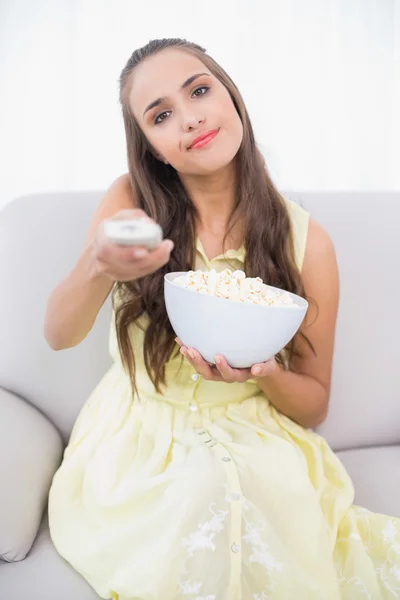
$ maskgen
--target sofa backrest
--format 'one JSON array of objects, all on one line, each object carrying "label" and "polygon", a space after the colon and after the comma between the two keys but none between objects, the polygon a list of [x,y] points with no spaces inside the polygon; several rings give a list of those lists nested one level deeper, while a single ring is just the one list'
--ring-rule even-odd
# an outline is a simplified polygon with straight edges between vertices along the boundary
[{"label": "sofa backrest", "polygon": [[330,443],[334,449],[340,449],[396,443],[400,442],[400,370],[398,365],[400,332],[400,312],[397,306],[400,295],[400,239],[397,225],[400,218],[400,193],[323,193],[285,194],[290,198],[299,202],[330,234],[335,245],[340,277],[340,302],[338,318],[329,416],[318,430]]},{"label": "sofa backrest", "polygon": [[52,290],[70,270],[78,259],[91,218],[101,196],[101,192],[89,193],[61,193],[32,195],[21,197],[7,205],[0,213],[0,277],[1,285],[0,302],[0,386],[24,398],[37,407],[57,426],[66,441],[78,412],[94,387],[112,363],[108,350],[108,331],[111,314],[111,301],[110,296],[101,309],[94,327],[85,340],[76,347],[58,352],[51,350],[44,339],[43,328],[47,300]]},{"label": "sofa backrest", "polygon": [[[334,362],[333,380],[329,417],[319,430],[335,449],[400,442],[400,372],[397,363],[400,328],[400,313],[396,304],[400,293],[399,261],[400,255],[400,238],[397,232],[397,223],[400,218],[400,193],[285,193],[287,197],[299,202],[328,230],[335,243],[341,279],[341,295]],[[43,324],[48,295],[74,265],[81,250],[88,225],[101,196],[101,192],[32,194],[19,198],[6,206],[0,213],[0,386],[24,398],[45,413],[59,429],[66,441],[80,408],[111,364],[108,348],[108,340],[111,312],[111,298],[106,301],[91,332],[79,346],[59,352],[51,351],[43,337]]]}]

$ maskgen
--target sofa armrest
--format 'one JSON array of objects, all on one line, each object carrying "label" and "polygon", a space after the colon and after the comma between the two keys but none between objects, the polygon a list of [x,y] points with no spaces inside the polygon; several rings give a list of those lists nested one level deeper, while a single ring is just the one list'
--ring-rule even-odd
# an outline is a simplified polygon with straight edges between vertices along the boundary
[{"label": "sofa armrest", "polygon": [[53,476],[61,461],[63,446],[61,436],[51,422],[36,409],[25,401],[0,387],[0,559],[9,562],[23,560],[29,551],[35,539],[47,501],[49,490]]}]

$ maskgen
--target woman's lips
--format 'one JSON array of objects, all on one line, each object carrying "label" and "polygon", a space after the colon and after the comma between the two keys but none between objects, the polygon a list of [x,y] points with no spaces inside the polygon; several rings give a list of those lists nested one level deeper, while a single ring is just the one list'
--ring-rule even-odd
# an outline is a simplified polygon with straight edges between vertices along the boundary
[{"label": "woman's lips", "polygon": [[207,145],[211,140],[215,138],[219,131],[219,129],[215,129],[217,130],[210,131],[201,136],[198,137],[192,144],[189,149],[191,150],[194,149],[198,149],[203,147]]}]

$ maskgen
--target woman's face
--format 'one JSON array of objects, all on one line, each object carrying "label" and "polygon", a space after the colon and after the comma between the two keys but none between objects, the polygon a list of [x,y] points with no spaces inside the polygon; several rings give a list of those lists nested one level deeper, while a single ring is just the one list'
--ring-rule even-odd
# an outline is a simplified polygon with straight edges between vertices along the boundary
[{"label": "woman's face", "polygon": [[[166,49],[146,59],[135,69],[130,98],[133,113],[141,129],[152,147],[157,158],[170,164],[181,174],[209,174],[229,164],[236,154],[242,141],[243,131],[242,123],[227,90],[220,82],[198,58],[184,51],[175,49]],[[196,139],[206,134],[205,138],[197,144],[193,145]]]}]

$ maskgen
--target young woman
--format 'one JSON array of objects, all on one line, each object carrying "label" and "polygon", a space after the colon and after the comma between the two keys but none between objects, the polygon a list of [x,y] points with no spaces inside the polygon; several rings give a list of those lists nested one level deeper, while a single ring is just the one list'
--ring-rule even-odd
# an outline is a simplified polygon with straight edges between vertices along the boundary
[{"label": "young woman", "polygon": [[[49,344],[57,350],[78,344],[90,330],[106,297],[112,290],[114,311],[109,344],[114,364],[95,389],[77,419],[62,464],[54,478],[49,501],[51,536],[60,554],[91,584],[101,597],[122,600],[345,600],[400,598],[400,521],[353,506],[353,486],[343,467],[324,440],[310,429],[323,421],[327,414],[338,300],[338,275],[334,249],[328,234],[301,207],[281,197],[271,181],[255,140],[244,102],[232,80],[200,46],[178,39],[155,40],[132,54],[120,77],[120,95],[126,131],[129,171],[109,188],[95,214],[81,255],[74,269],[52,294],[48,306],[45,331]],[[215,268],[220,271],[229,266],[273,285],[309,297],[311,304],[307,319],[291,344],[275,359],[248,369],[232,369],[220,355],[215,367],[206,362],[195,348],[183,348],[168,322],[163,296],[163,279],[165,272]],[[121,248],[106,242],[102,226],[105,219],[122,219],[143,213],[161,225],[167,239],[155,250]]]}]

